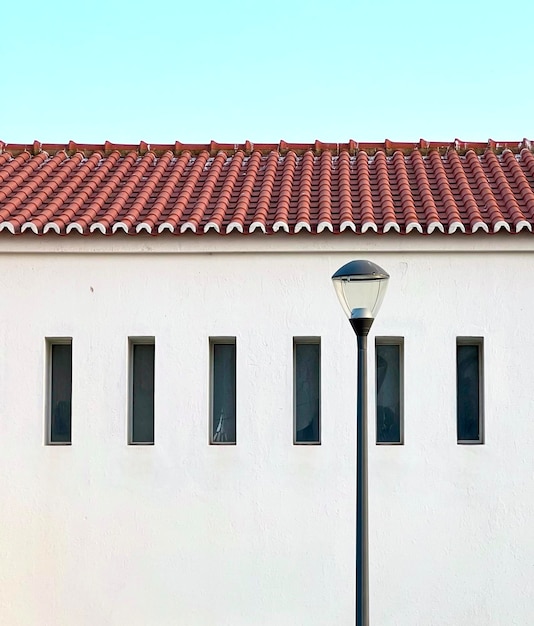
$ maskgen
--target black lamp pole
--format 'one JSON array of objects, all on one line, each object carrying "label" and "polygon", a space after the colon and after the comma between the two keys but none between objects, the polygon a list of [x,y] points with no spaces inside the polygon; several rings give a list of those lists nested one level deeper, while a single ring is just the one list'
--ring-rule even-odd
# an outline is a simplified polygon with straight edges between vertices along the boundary
[{"label": "black lamp pole", "polygon": [[349,318],[352,327],[357,337],[358,353],[357,396],[356,487],[356,626],[369,626],[369,577],[368,508],[368,458],[367,403],[367,338],[375,317],[379,309],[386,290],[389,274],[376,264],[363,260],[355,260],[346,264],[334,273],[332,279],[340,304]]},{"label": "black lamp pole", "polygon": [[367,339],[369,331],[374,320],[370,318],[351,318],[350,322],[357,336],[358,354],[357,393],[356,486],[356,626],[369,626],[369,579],[368,536],[368,439],[367,416]]}]

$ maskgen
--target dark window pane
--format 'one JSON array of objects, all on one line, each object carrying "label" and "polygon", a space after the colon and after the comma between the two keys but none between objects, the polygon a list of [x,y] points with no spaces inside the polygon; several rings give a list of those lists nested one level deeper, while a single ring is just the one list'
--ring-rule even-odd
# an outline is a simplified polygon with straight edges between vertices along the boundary
[{"label": "dark window pane", "polygon": [[295,432],[295,443],[320,443],[320,343],[295,343]]},{"label": "dark window pane", "polygon": [[236,344],[213,343],[212,349],[212,443],[236,443]]},{"label": "dark window pane", "polygon": [[480,365],[479,361],[480,345],[457,344],[457,425],[459,441],[480,441]]},{"label": "dark window pane", "polygon": [[154,366],[155,348],[154,344],[133,344],[132,396],[132,443],[154,443]]},{"label": "dark window pane", "polygon": [[50,393],[50,443],[71,443],[71,406],[72,384],[72,344],[52,344],[50,347],[51,352]]},{"label": "dark window pane", "polygon": [[402,392],[401,387],[402,375],[401,344],[376,344],[376,398],[377,416],[376,435],[378,443],[401,443],[401,398]]}]

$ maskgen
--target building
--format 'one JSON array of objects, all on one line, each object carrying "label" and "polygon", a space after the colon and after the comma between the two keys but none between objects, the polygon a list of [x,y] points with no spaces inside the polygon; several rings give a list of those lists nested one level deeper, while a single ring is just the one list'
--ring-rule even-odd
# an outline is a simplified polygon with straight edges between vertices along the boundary
[{"label": "building", "polygon": [[370,601],[372,623],[382,626],[531,624],[534,605],[534,538],[532,378],[534,343],[529,326],[533,308],[534,157],[530,143],[436,144],[419,144],[209,145],[0,145],[0,346],[1,433],[0,482],[1,623],[11,625],[317,625],[353,623],[354,591],[356,343],[331,286],[332,273],[352,258],[372,259],[391,274],[388,294],[371,332],[369,361]]}]

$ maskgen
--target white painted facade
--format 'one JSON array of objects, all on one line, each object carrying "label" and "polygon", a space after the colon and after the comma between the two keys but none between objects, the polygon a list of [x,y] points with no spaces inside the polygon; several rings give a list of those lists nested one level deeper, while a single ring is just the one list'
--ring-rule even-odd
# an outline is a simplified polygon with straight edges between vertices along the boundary
[{"label": "white painted facade", "polygon": [[[332,288],[330,275],[351,258],[369,258],[391,273],[390,287],[371,333],[369,363],[370,612],[372,626],[528,626],[534,622],[534,424],[532,403],[534,338],[529,328],[534,304],[532,268],[534,245],[531,235],[336,236],[324,235],[136,237],[0,236],[0,388],[2,396],[0,474],[0,623],[12,626],[177,626],[345,626],[354,620],[356,341]],[[405,445],[374,445],[374,336],[405,337]],[[456,439],[455,337],[484,336],[485,406],[485,445],[458,445]],[[320,336],[322,357],[322,445],[293,446],[293,336]],[[209,366],[208,337],[235,336],[237,344],[237,446],[208,446]],[[155,446],[127,446],[128,336],[156,337]],[[45,337],[73,337],[72,446],[45,446]]]}]

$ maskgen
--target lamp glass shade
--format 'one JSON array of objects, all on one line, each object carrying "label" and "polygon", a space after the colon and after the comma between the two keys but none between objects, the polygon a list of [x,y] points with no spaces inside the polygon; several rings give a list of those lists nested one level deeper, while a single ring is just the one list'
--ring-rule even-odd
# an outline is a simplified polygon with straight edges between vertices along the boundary
[{"label": "lamp glass shade", "polygon": [[335,290],[341,305],[348,318],[361,317],[375,318],[379,310],[387,288],[389,276],[384,270],[377,265],[369,261],[358,260],[349,262],[337,271],[332,277]]}]

